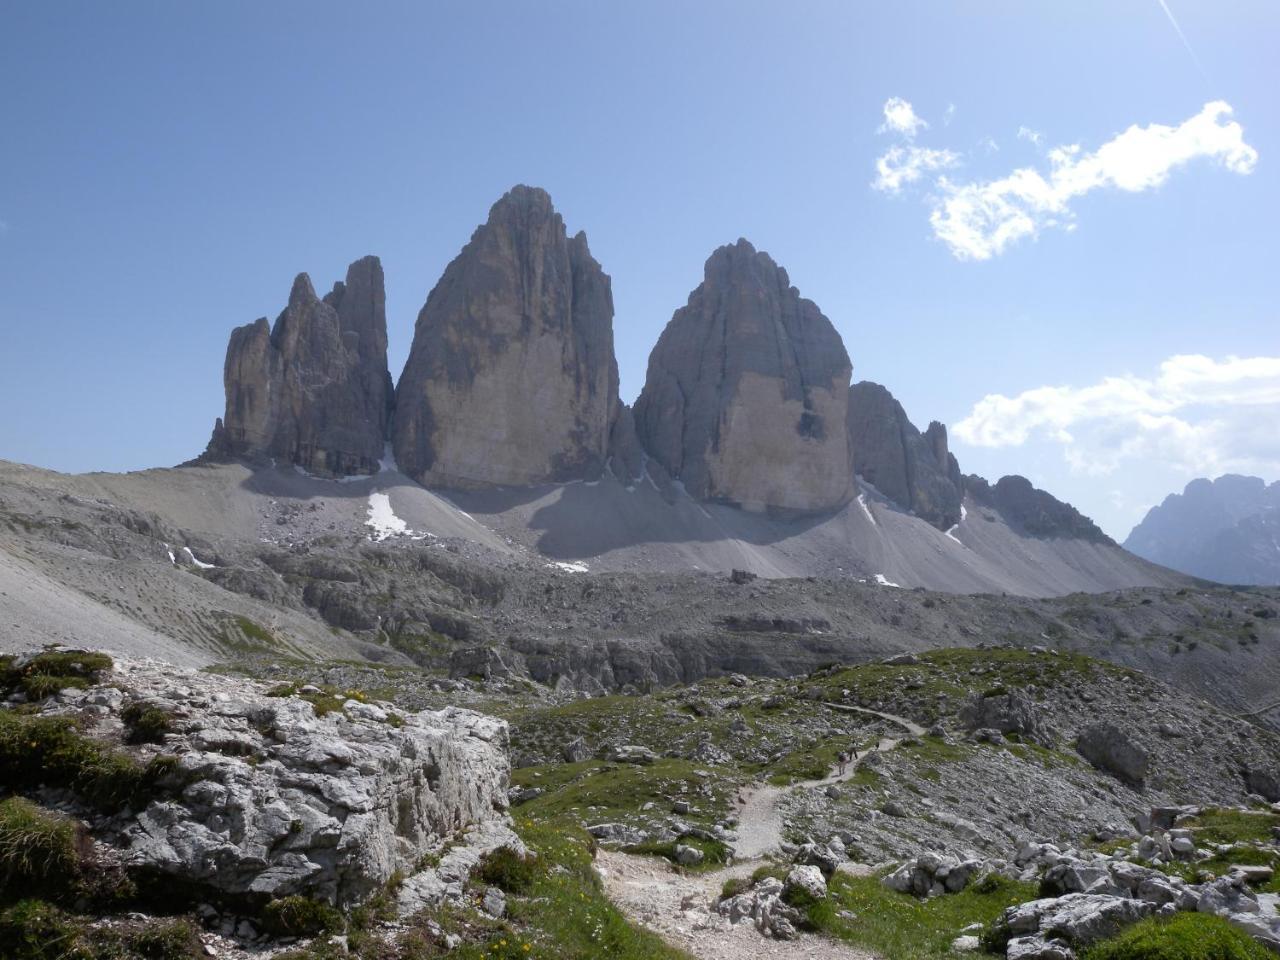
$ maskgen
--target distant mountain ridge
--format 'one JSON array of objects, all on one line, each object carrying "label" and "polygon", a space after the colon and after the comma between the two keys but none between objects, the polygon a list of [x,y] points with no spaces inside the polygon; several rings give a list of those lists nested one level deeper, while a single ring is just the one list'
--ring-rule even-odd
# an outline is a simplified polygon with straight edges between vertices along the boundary
[{"label": "distant mountain ridge", "polygon": [[1269,484],[1257,477],[1228,474],[1213,480],[1202,478],[1189,482],[1181,494],[1170,494],[1159,506],[1152,508],[1123,543],[1125,548],[1151,561],[1188,574],[1224,583],[1269,585],[1280,583],[1280,481]]}]

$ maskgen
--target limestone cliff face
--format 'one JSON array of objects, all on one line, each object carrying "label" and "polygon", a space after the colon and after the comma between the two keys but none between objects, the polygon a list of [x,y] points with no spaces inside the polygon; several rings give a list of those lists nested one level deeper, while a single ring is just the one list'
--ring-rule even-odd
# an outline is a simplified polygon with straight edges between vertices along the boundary
[{"label": "limestone cliff face", "polygon": [[392,392],[386,361],[387,341],[382,267],[376,257],[365,257],[349,266],[345,280],[320,300],[305,272],[295,279],[287,305],[272,328],[264,317],[231,333],[224,369],[225,415],[217,424],[206,457],[275,458],[321,475],[334,476],[375,472],[384,447]]},{"label": "limestone cliff face", "polygon": [[666,326],[650,358],[646,382],[634,409],[637,433],[647,452],[695,497],[733,502],[749,509],[777,508],[816,512],[840,506],[854,495],[846,418],[850,362],[837,331],[813,302],[801,297],[782,268],[744,239],[715,251],[705,264],[704,280]]},{"label": "limestone cliff face", "polygon": [[424,484],[446,486],[523,485],[598,477],[604,466],[618,409],[618,373],[613,351],[611,282],[589,251],[584,233],[570,238],[546,191],[519,185],[500,199],[431,292],[417,320],[411,352],[397,388],[393,441],[399,467]]},{"label": "limestone cliff face", "polygon": [[910,421],[901,405],[885,387],[864,380],[852,386],[848,394],[848,428],[858,474],[899,505],[942,529],[946,529],[959,521],[964,489],[963,479],[956,458],[949,453],[945,426],[935,420],[922,435]]}]

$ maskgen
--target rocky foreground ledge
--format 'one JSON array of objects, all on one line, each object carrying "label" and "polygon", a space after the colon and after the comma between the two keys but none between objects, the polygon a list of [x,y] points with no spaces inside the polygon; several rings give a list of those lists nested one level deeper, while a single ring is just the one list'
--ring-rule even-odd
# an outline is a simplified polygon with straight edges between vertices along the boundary
[{"label": "rocky foreground ledge", "polygon": [[[31,803],[65,822],[84,824],[82,856],[67,872],[111,877],[146,909],[146,898],[181,902],[213,930],[242,944],[267,941],[271,925],[289,930],[288,910],[348,908],[395,889],[402,915],[460,894],[470,867],[486,852],[503,846],[524,850],[507,818],[508,734],[506,722],[456,707],[415,713],[368,701],[364,694],[198,673],[156,662],[117,660],[81,651],[56,651],[0,663],[0,780],[9,805]],[[71,898],[94,900],[103,892],[83,883]],[[37,888],[51,878],[33,875]]]}]

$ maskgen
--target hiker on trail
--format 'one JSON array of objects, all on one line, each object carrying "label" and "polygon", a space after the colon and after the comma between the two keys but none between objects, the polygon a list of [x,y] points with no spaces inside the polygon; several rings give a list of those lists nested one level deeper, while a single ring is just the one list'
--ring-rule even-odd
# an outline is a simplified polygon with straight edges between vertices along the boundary
[{"label": "hiker on trail", "polygon": [[838,769],[839,776],[844,776],[849,758],[847,751],[842,751],[837,755]]}]

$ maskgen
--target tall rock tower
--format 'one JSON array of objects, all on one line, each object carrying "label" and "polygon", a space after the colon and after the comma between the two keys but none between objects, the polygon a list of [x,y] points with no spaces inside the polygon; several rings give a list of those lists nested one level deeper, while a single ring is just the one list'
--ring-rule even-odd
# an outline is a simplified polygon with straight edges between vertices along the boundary
[{"label": "tall rock tower", "polygon": [[778,508],[812,513],[840,507],[854,495],[853,472],[846,420],[851,364],[838,332],[812,301],[802,298],[773,260],[744,240],[717,249],[705,263],[704,279],[665,328],[650,358],[646,381],[634,410],[637,434],[648,452],[696,498],[726,501],[754,510]]},{"label": "tall rock tower", "polygon": [[424,484],[442,486],[524,485],[599,477],[608,455],[611,430],[619,410],[617,366],[613,350],[611,281],[591,255],[583,232],[570,238],[546,191],[518,185],[491,207],[488,220],[446,269],[418,316],[410,354],[397,388],[393,440],[399,467]]},{"label": "tall rock tower", "polygon": [[232,331],[224,365],[225,415],[217,421],[206,458],[274,458],[326,477],[376,472],[384,448],[393,393],[386,361],[387,342],[383,274],[379,260],[371,255],[349,265],[345,282],[338,282],[323,299],[318,298],[306,273],[296,276],[287,306],[271,327],[265,318]]}]

